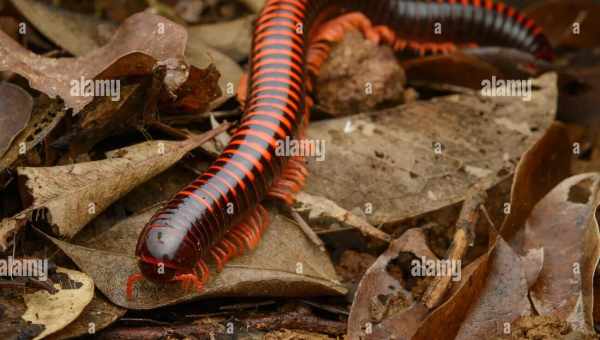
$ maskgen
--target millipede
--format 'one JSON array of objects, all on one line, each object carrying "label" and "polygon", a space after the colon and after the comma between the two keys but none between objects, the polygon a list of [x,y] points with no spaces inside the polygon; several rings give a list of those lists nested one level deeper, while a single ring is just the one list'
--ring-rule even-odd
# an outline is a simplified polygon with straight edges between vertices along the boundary
[{"label": "millipede", "polygon": [[294,194],[303,187],[307,173],[303,158],[276,154],[277,142],[289,138],[302,138],[313,102],[311,98],[311,80],[319,71],[319,67],[326,58],[333,43],[340,40],[348,29],[358,29],[370,40],[391,45],[396,51],[412,51],[422,55],[429,53],[447,53],[459,48],[473,46],[503,46],[522,50],[544,60],[552,60],[553,50],[540,27],[510,6],[489,0],[404,1],[396,0],[268,0],[255,23],[249,70],[241,96],[244,107],[244,115],[229,144],[205,172],[179,192],[152,217],[140,234],[136,250],[140,272],[129,276],[126,291],[128,298],[132,298],[135,283],[144,278],[157,283],[178,282],[201,291],[209,278],[208,262],[212,260],[220,272],[228,260],[256,246],[269,223],[268,213],[261,203],[266,198],[276,198],[290,205],[294,200]]}]

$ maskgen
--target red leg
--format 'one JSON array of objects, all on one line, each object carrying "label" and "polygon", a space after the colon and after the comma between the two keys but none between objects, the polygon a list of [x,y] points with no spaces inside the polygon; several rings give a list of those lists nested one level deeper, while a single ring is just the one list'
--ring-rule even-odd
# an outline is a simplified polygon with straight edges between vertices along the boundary
[{"label": "red leg", "polygon": [[181,282],[183,287],[185,291],[188,291],[191,286],[195,286],[196,290],[200,293],[202,291],[204,287],[203,282],[199,279],[197,275],[192,273],[185,273],[187,274],[182,274],[176,275],[173,279],[173,281],[177,281]]},{"label": "red leg", "polygon": [[143,279],[144,278],[142,274],[141,273],[137,273],[129,276],[127,281],[127,285],[126,292],[128,300],[134,299],[133,298],[133,291],[135,283]]}]

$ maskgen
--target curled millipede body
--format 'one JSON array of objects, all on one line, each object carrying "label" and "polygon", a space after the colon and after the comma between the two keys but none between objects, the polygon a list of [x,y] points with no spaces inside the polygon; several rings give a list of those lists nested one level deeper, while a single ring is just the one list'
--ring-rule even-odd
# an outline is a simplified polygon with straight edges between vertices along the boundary
[{"label": "curled millipede body", "polygon": [[208,278],[207,260],[212,257],[219,271],[227,260],[256,245],[268,223],[268,214],[259,203],[268,196],[278,198],[288,203],[293,201],[293,194],[302,187],[307,174],[302,158],[276,154],[277,143],[288,138],[300,138],[311,107],[309,71],[316,72],[327,52],[324,43],[339,38],[339,27],[362,27],[365,34],[390,44],[398,50],[409,49],[420,51],[446,51],[448,46],[491,45],[515,47],[543,59],[552,58],[552,49],[538,26],[511,7],[487,0],[404,1],[395,0],[268,0],[255,24],[243,120],[223,152],[204,173],[178,193],[151,218],[140,235],[136,250],[141,274],[134,274],[128,280],[127,295],[132,296],[134,283],[143,277],[156,282],[181,281],[201,289]]}]

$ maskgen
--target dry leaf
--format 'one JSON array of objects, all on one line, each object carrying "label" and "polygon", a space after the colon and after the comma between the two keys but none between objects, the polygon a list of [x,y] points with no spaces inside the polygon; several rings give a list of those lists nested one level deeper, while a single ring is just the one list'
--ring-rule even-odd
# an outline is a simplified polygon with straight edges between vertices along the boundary
[{"label": "dry leaf", "polygon": [[93,16],[69,11],[48,5],[44,3],[30,0],[11,0],[12,4],[43,34],[59,46],[76,56],[83,55],[88,53],[99,47],[108,41],[116,29],[116,25],[110,22],[100,20]]},{"label": "dry leaf", "polygon": [[57,100],[47,100],[47,98],[42,98],[38,97],[37,102],[31,114],[31,118],[26,126],[15,138],[12,144],[0,159],[0,171],[13,166],[19,161],[19,158],[24,156],[23,151],[28,152],[34,149],[34,147],[41,143],[52,130],[61,120],[65,116],[65,111],[62,107],[63,105]]},{"label": "dry leaf", "polygon": [[593,311],[593,276],[600,257],[600,235],[595,213],[600,201],[598,193],[600,186],[600,174],[592,173],[574,176],[563,181],[535,206],[526,224],[524,249],[544,247],[544,265],[536,283],[531,290],[531,299],[537,311],[542,315],[554,315],[571,323],[574,329],[584,332],[594,332]]},{"label": "dry leaf", "polygon": [[13,140],[26,126],[30,119],[33,108],[33,99],[27,92],[17,85],[5,82],[0,82],[0,157],[1,159]]},{"label": "dry leaf", "polygon": [[[548,74],[534,80],[534,85],[539,86],[538,90],[533,90],[531,101],[523,101],[508,97],[481,97],[470,95],[457,95],[433,99],[428,102],[416,102],[378,113],[316,122],[309,126],[307,138],[323,142],[325,146],[324,161],[309,159],[308,169],[311,174],[304,191],[311,195],[327,198],[348,211],[364,210],[367,203],[372,209],[372,213],[365,216],[371,225],[390,224],[461,202],[468,188],[483,179],[465,172],[465,167],[470,166],[490,171],[491,175],[485,178],[494,185],[512,173],[519,157],[542,137],[554,119],[557,96],[555,75]],[[529,136],[494,123],[494,119],[504,118],[517,122],[525,122],[531,129]]]},{"label": "dry leaf", "polygon": [[189,40],[188,42],[185,55],[190,64],[198,68],[204,68],[213,63],[221,76],[218,80],[221,95],[210,103],[206,110],[209,111],[219,106],[236,94],[240,81],[243,72],[239,64],[221,52],[208,46],[200,40]]},{"label": "dry leaf", "polygon": [[[532,308],[528,299],[528,285],[525,265],[529,264],[522,260],[505,241],[499,238],[495,244],[495,248],[490,259],[490,267],[485,286],[469,311],[455,339],[466,339],[489,338],[502,335],[504,331],[504,323],[511,323],[518,318],[532,313]],[[532,272],[539,271],[539,268],[532,268]]]},{"label": "dry leaf", "polygon": [[544,29],[544,33],[554,47],[589,48],[597,47],[600,43],[600,28],[598,25],[600,10],[600,4],[591,0],[548,0],[535,3],[524,10],[524,14],[533,20]]},{"label": "dry leaf", "polygon": [[[387,268],[390,262],[402,252],[409,252],[420,258],[424,257],[434,260],[438,259],[427,247],[425,237],[421,229],[410,229],[399,238],[393,241],[388,248],[366,272],[359,283],[348,321],[348,336],[353,339],[357,339],[362,336],[375,339],[383,334],[393,334],[399,338],[408,334],[404,331],[410,332],[410,326],[399,322],[394,323],[400,327],[393,327],[393,323],[387,321],[395,318],[399,315],[408,316],[404,321],[418,325],[418,321],[426,315],[427,309],[419,303],[414,301],[411,293],[404,288],[404,283],[388,273]],[[404,313],[409,309],[412,313]]]},{"label": "dry leaf", "polygon": [[207,24],[192,26],[188,28],[188,33],[190,41],[202,40],[209,46],[225,54],[234,60],[238,62],[242,61],[247,58],[251,48],[253,25],[255,15],[249,15],[230,21],[220,22],[212,24]]},{"label": "dry leaf", "polygon": [[54,294],[50,294],[44,290],[37,291],[31,294],[25,294],[23,297],[27,308],[22,317],[25,321],[44,326],[42,333],[36,335],[34,339],[41,339],[64,328],[78,317],[87,305],[91,302],[94,295],[94,283],[88,275],[77,271],[58,267],[56,273],[64,273],[67,277],[67,283],[57,284],[53,285],[59,290]]},{"label": "dry leaf", "polygon": [[48,337],[48,339],[55,340],[65,339],[89,335],[98,332],[116,321],[125,314],[127,310],[117,306],[108,301],[102,294],[95,294],[91,302],[86,306],[77,319],[64,328]]},{"label": "dry leaf", "polygon": [[186,292],[177,284],[162,286],[143,281],[135,286],[135,298],[129,301],[125,295],[126,282],[129,275],[139,272],[134,252],[139,233],[155,211],[149,210],[143,213],[132,217],[117,224],[112,228],[94,238],[77,245],[58,240],[52,239],[80,268],[93,277],[97,287],[114,303],[127,308],[140,309],[149,309],[185,301],[198,297],[205,298],[243,296],[307,296],[344,294],[345,290],[338,281],[332,264],[327,256],[317,248],[304,236],[299,228],[284,218],[271,214],[271,224],[257,248],[229,262],[220,274],[211,269],[211,277],[202,294]]},{"label": "dry leaf", "polygon": [[90,221],[115,201],[137,186],[167,169],[182,158],[186,153],[202,144],[219,131],[214,131],[182,141],[151,141],[112,151],[108,159],[62,166],[26,168],[17,168],[18,174],[26,179],[24,185],[27,190],[26,196],[31,196],[32,206],[13,217],[0,221],[0,248],[6,249],[16,226],[31,218],[36,211],[42,211],[46,220],[51,224],[53,234],[68,238],[72,237]]},{"label": "dry leaf", "polygon": [[[92,100],[93,96],[83,96],[74,91],[74,82],[98,79],[105,80],[125,76],[151,74],[155,66],[160,62],[171,59],[181,59],[185,52],[187,34],[185,29],[162,17],[143,12],[127,19],[117,31],[108,44],[78,58],[49,58],[34,54],[27,50],[11,39],[4,33],[0,31],[0,70],[9,70],[26,78],[29,82],[31,87],[40,91],[53,98],[57,96],[63,99],[67,108],[72,108],[76,114]],[[194,97],[208,98],[212,100],[220,95],[212,86],[194,86],[187,84],[179,84],[183,89],[187,89],[186,96],[192,91]],[[190,71],[190,78],[196,81],[204,77],[192,75],[200,71],[193,67]],[[209,102],[203,102],[194,109],[204,110]],[[177,100],[184,100],[185,96]]]}]

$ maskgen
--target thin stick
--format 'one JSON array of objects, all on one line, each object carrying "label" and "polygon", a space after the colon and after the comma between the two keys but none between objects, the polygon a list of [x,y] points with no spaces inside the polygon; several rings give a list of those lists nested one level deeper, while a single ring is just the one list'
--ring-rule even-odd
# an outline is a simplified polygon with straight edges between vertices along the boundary
[{"label": "thin stick", "polygon": [[[472,246],[475,234],[474,230],[480,216],[481,211],[479,207],[484,203],[487,197],[486,192],[476,186],[467,196],[465,200],[458,219],[456,223],[456,228],[452,243],[448,251],[447,258],[452,265],[461,261],[466,253],[469,246]],[[424,295],[422,301],[430,310],[438,306],[443,300],[450,286],[450,282],[452,278],[451,273],[441,273],[442,275],[436,276]]]},{"label": "thin stick", "polygon": [[297,212],[290,208],[289,211],[294,220],[305,234],[321,251],[325,251],[325,246],[323,242],[319,237],[314,231]]}]

